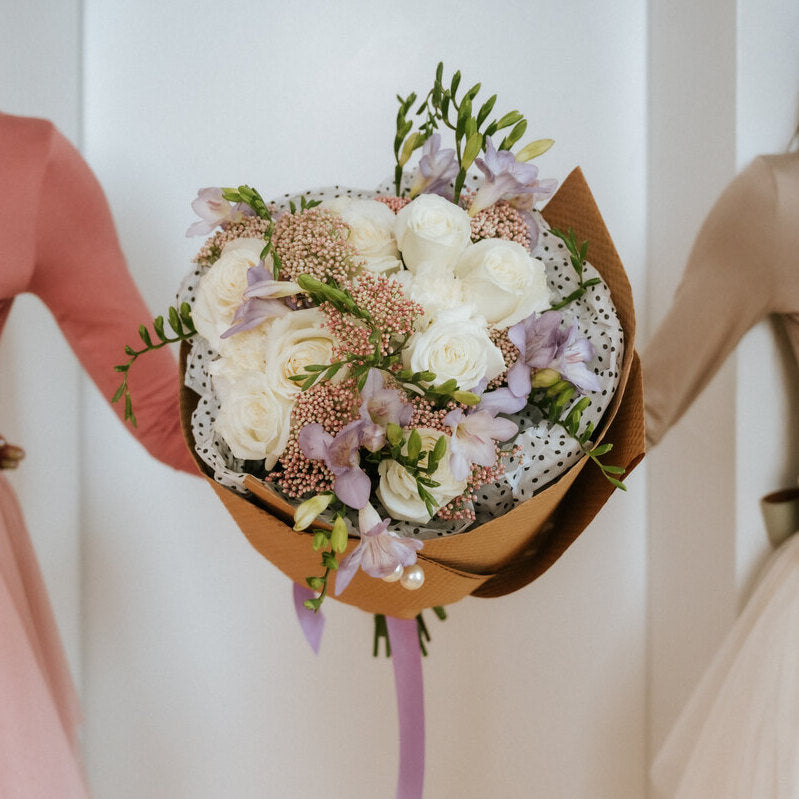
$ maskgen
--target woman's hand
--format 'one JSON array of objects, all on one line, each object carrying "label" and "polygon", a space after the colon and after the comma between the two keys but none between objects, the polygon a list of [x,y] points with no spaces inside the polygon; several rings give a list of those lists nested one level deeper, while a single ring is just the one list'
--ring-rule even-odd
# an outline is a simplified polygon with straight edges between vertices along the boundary
[{"label": "woman's hand", "polygon": [[8,443],[4,437],[0,434],[0,469],[12,469],[17,467],[25,454],[23,449],[14,445]]}]

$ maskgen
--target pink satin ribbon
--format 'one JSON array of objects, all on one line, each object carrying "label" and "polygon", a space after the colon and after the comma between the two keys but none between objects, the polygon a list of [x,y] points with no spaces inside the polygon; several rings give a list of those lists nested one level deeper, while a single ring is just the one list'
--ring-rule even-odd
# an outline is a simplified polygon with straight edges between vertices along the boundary
[{"label": "pink satin ribbon", "polygon": [[303,605],[305,601],[316,596],[311,589],[293,582],[293,597],[296,614],[301,628],[305,637],[315,654],[318,654],[321,642],[325,620],[321,611],[314,612]]},{"label": "pink satin ribbon", "polygon": [[425,761],[425,728],[422,661],[416,619],[401,619],[386,616],[393,662],[398,709],[400,742],[399,773],[396,799],[422,799]]},{"label": "pink satin ribbon", "polygon": [[[395,681],[399,722],[399,769],[396,799],[422,799],[425,763],[425,727],[422,659],[416,619],[401,619],[386,616]],[[319,612],[313,612],[304,607],[304,601],[315,595],[309,589],[295,583],[293,587],[295,609],[302,630],[313,651],[318,654],[325,620]]]}]

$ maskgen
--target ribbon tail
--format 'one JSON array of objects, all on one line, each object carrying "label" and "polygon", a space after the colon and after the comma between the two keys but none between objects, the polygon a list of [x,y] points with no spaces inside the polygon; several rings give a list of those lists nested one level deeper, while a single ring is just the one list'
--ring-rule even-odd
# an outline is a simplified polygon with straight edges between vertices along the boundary
[{"label": "ribbon tail", "polygon": [[311,611],[303,605],[305,601],[316,596],[311,589],[293,582],[293,597],[297,618],[305,637],[315,654],[318,654],[321,642],[325,620],[321,611]]},{"label": "ribbon tail", "polygon": [[399,772],[396,799],[422,799],[425,762],[425,729],[422,663],[416,619],[402,619],[386,617],[391,647],[391,658],[393,663],[398,707],[400,741]]}]

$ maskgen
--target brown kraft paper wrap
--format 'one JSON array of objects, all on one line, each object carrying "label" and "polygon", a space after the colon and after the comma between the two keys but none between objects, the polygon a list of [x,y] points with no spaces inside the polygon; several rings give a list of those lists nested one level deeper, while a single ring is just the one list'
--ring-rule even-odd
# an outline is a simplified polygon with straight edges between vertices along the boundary
[{"label": "brown kraft paper wrap", "polygon": [[[467,596],[498,597],[522,588],[549,568],[588,525],[615,489],[586,455],[582,459],[542,491],[505,514],[460,535],[426,541],[418,557],[426,575],[423,586],[414,591],[370,577],[358,570],[347,589],[334,598],[368,612],[411,619],[426,608],[451,604]],[[612,241],[581,170],[576,167],[541,212],[551,227],[563,230],[573,229],[578,240],[589,241],[588,259],[608,284],[624,333],[625,349],[618,389],[597,430],[595,442],[608,441],[614,448],[603,460],[631,471],[642,458],[645,450],[642,386],[639,360],[634,348],[635,320],[630,285]],[[276,499],[256,478],[246,477],[246,485],[253,494],[248,498],[218,484],[195,455],[199,467],[254,548],[295,582],[306,586],[306,578],[320,572],[319,553],[312,549],[309,533],[293,531],[293,505]],[[191,451],[195,452],[190,418],[199,398],[193,391],[181,385],[181,414],[184,433]],[[353,550],[360,539],[350,538],[346,554]],[[184,341],[182,357],[184,363],[188,347]]]}]

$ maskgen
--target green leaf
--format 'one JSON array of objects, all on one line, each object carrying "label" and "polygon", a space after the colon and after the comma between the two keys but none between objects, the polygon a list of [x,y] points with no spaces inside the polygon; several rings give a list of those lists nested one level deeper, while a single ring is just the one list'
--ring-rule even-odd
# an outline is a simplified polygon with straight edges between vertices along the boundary
[{"label": "green leaf", "polygon": [[418,430],[414,429],[409,436],[407,444],[407,455],[410,461],[416,463],[420,457],[422,442],[421,437]]},{"label": "green leaf", "polygon": [[627,471],[624,467],[607,464],[603,464],[602,467],[603,471],[609,474],[623,474]]}]

